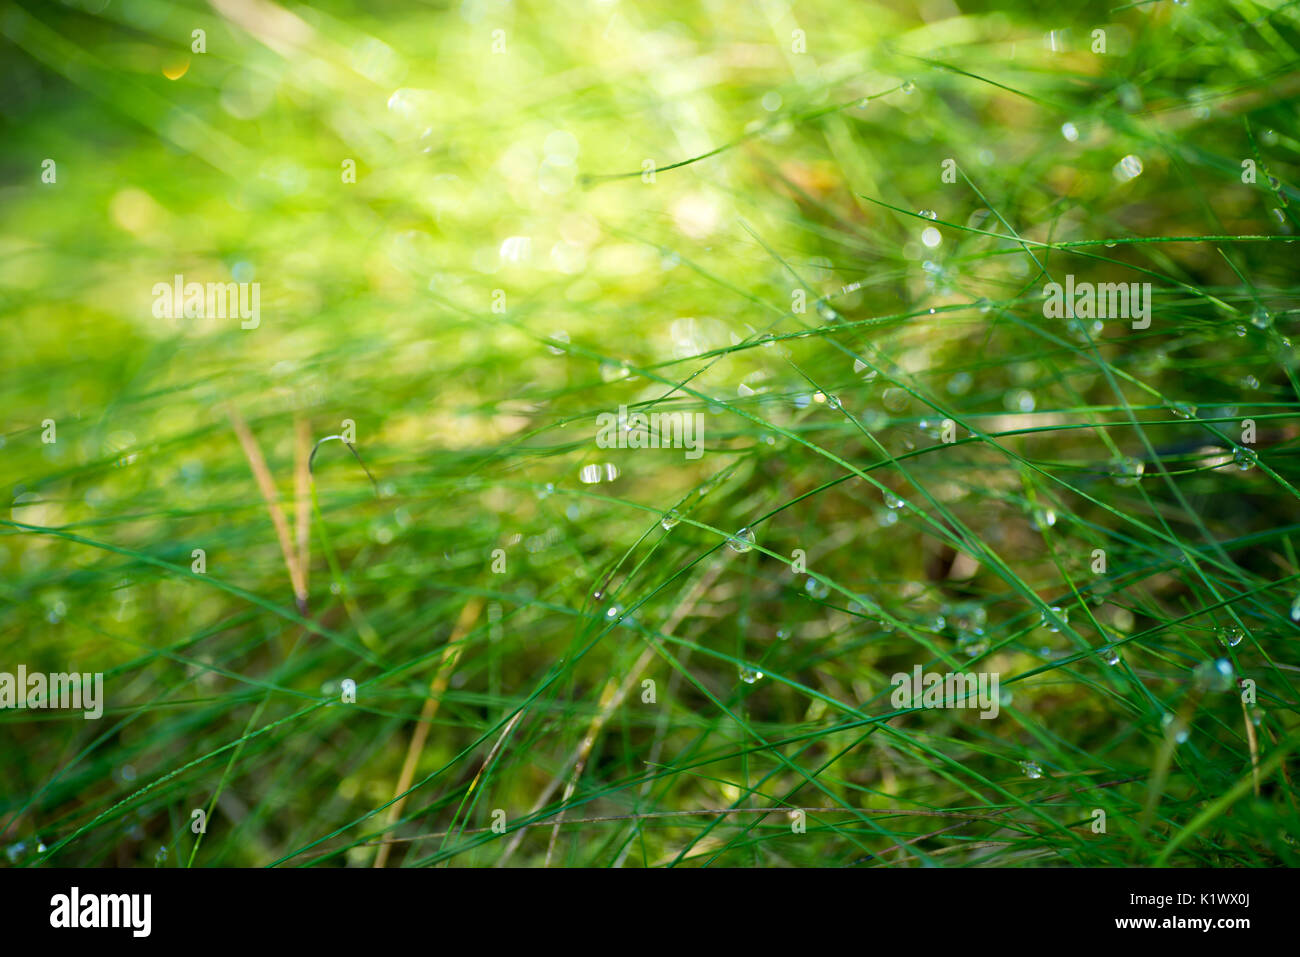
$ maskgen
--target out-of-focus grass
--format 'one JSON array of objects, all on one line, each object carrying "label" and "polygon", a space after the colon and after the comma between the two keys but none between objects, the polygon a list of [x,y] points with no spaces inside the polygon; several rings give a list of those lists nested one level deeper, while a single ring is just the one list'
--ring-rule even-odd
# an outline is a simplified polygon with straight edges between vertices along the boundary
[{"label": "out-of-focus grass", "polygon": [[[1298,565],[1295,195],[1300,4],[1200,3],[1042,10],[1040,4],[604,3],[277,6],[260,0],[189,4],[125,2],[0,7],[3,64],[0,409],[0,670],[104,671],[109,708],[98,723],[59,711],[0,712],[0,829],[9,865],[371,865],[387,840],[387,865],[1294,864]],[[379,488],[336,441],[317,449],[305,616],[229,409],[248,419],[293,527],[296,421],[317,440],[355,424],[357,450]],[[1044,319],[1042,287],[1065,278],[1154,284],[1151,327]],[[597,448],[595,416],[633,405],[704,414],[707,454]],[[1002,714],[893,708],[889,676],[914,667],[1000,673]],[[193,281],[259,281],[262,322],[154,319],[151,289],[179,273]],[[1205,677],[1218,657],[1258,692],[1254,706]],[[403,763],[421,721],[427,730],[396,814]],[[748,553],[725,547],[741,527],[756,535]],[[212,815],[202,839],[189,830],[193,808]],[[1141,160],[1138,177],[1116,175],[1126,155]]]}]

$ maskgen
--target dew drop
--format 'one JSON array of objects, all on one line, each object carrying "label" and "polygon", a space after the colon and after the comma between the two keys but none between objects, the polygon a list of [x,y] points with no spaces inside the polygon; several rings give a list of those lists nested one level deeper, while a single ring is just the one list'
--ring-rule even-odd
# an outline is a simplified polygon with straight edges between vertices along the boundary
[{"label": "dew drop", "polygon": [[1034,526],[1040,530],[1044,530],[1055,525],[1057,518],[1055,511],[1053,509],[1045,507],[1042,507],[1033,509],[1032,518]]},{"label": "dew drop", "polygon": [[817,304],[817,310],[819,315],[828,322],[836,322],[840,317],[839,313],[824,300],[819,300]]},{"label": "dew drop", "polygon": [[1263,329],[1268,328],[1272,321],[1272,317],[1266,308],[1262,305],[1257,305],[1253,311],[1251,317],[1251,322],[1256,328]]},{"label": "dew drop", "polygon": [[1060,131],[1063,137],[1070,142],[1076,142],[1079,138],[1079,130],[1075,124],[1067,121],[1061,125]]},{"label": "dew drop", "polygon": [[1031,391],[1024,389],[1008,391],[1003,398],[1004,406],[1010,411],[1018,411],[1024,413],[1033,412],[1036,407],[1036,399]]},{"label": "dew drop", "polygon": [[1068,612],[1060,606],[1053,606],[1040,612],[1040,617],[1043,625],[1050,632],[1055,633],[1059,633],[1061,629],[1061,624],[1068,623]]},{"label": "dew drop", "polygon": [[912,80],[907,80],[901,86],[901,92],[906,95],[910,95],[916,91],[916,87]]},{"label": "dew drop", "polygon": [[1019,761],[1018,763],[1023,774],[1031,779],[1040,779],[1043,775],[1041,766],[1035,761]]},{"label": "dew drop", "polygon": [[976,300],[975,305],[980,313],[987,313],[991,311],[993,307],[993,303],[987,298],[982,297]]},{"label": "dew drop", "polygon": [[1295,622],[1300,622],[1300,596],[1297,596],[1290,608],[1290,617]]},{"label": "dew drop", "polygon": [[1234,461],[1240,471],[1248,471],[1254,466],[1256,457],[1254,451],[1241,447],[1237,447],[1234,451]]},{"label": "dew drop", "polygon": [[944,608],[946,622],[952,625],[960,636],[983,636],[987,622],[987,610],[981,603],[973,602],[960,602]]},{"label": "dew drop", "polygon": [[805,583],[805,591],[813,598],[819,600],[825,599],[829,594],[829,586],[825,583],[813,577],[808,577]]},{"label": "dew drop", "polygon": [[726,542],[728,546],[732,551],[739,553],[744,553],[750,551],[754,546],[756,539],[754,532],[748,528],[742,528]]},{"label": "dew drop", "polygon": [[1111,470],[1112,480],[1116,485],[1125,487],[1138,485],[1145,471],[1145,466],[1142,460],[1132,457],[1122,457],[1114,463]]},{"label": "dew drop", "polygon": [[629,371],[626,365],[610,361],[601,362],[599,369],[602,381],[607,382],[614,382],[628,377]]},{"label": "dew drop", "polygon": [[1228,626],[1220,630],[1219,635],[1219,640],[1222,645],[1229,648],[1238,646],[1243,640],[1245,636],[1244,632],[1240,627],[1234,626]]},{"label": "dew drop", "polygon": [[1143,174],[1144,167],[1141,159],[1132,153],[1122,158],[1113,168],[1112,172],[1114,177],[1121,182],[1127,182]]},{"label": "dew drop", "polygon": [[1165,713],[1162,718],[1162,727],[1171,732],[1176,742],[1180,744],[1186,742],[1189,736],[1189,732],[1185,724],[1176,718],[1174,714],[1170,713]]},{"label": "dew drop", "polygon": [[1219,658],[1212,661],[1204,662],[1197,666],[1193,674],[1196,685],[1203,690],[1214,692],[1225,692],[1231,690],[1235,685],[1234,670],[1230,661],[1225,658]]},{"label": "dew drop", "polygon": [[973,383],[973,378],[969,373],[963,372],[958,372],[951,377],[946,386],[947,391],[953,395],[964,395],[969,391]]},{"label": "dew drop", "polygon": [[926,209],[922,209],[918,211],[918,215],[924,218],[932,220],[937,220],[937,214],[934,210]]},{"label": "dew drop", "polygon": [[886,490],[883,495],[884,504],[891,510],[897,510],[905,507],[905,501],[888,490]]},{"label": "dew drop", "polygon": [[674,508],[665,513],[661,519],[660,524],[665,531],[668,531],[675,527],[680,521],[680,515]]},{"label": "dew drop", "polygon": [[756,669],[745,666],[739,669],[739,677],[742,682],[752,685],[760,680],[765,676],[762,672]]},{"label": "dew drop", "polygon": [[896,387],[892,387],[885,389],[881,396],[881,401],[885,408],[894,413],[902,412],[907,407],[909,400],[909,394],[903,389]]},{"label": "dew drop", "polygon": [[1183,419],[1191,419],[1196,417],[1197,413],[1197,407],[1192,404],[1184,402],[1180,402],[1172,405],[1171,410],[1174,415]]},{"label": "dew drop", "polygon": [[1118,651],[1113,645],[1106,645],[1100,649],[1099,654],[1107,665],[1113,667],[1119,664],[1120,660],[1120,656]]}]

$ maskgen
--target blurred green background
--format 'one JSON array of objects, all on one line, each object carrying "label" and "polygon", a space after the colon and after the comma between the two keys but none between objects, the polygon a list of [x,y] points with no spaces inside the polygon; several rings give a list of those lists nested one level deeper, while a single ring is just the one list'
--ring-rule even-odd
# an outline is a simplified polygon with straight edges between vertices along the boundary
[{"label": "blurred green background", "polygon": [[[271,0],[0,4],[0,495],[0,670],[105,672],[104,719],[57,711],[0,711],[0,866],[527,865],[640,866],[1295,865],[1297,705],[1296,229],[1300,8],[1295,2],[1088,3],[830,2],[276,3]],[[1000,674],[1001,716],[893,707],[889,675],[915,667]],[[1069,274],[1081,282],[1152,282],[1152,324],[1043,318],[1042,287]],[[706,455],[597,447],[596,416],[626,406],[703,415]],[[258,282],[261,321],[155,317],[153,288],[180,273],[190,282]],[[756,546],[726,546],[745,527]]]}]

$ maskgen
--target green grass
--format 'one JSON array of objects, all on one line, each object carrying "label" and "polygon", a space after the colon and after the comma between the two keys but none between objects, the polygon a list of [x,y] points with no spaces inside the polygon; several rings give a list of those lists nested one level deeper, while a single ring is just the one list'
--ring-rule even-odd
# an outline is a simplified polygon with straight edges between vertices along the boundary
[{"label": "green grass", "polygon": [[[258,20],[244,4],[121,3],[1,5],[0,486],[0,671],[103,671],[108,706],[99,722],[62,710],[0,710],[0,866],[372,866],[387,840],[387,866],[1271,866],[1296,864],[1300,560],[1297,200],[1300,3],[1159,3],[1054,11],[1035,4],[862,3],[320,5]],[[1079,282],[1151,282],[1151,326],[1047,319],[1042,290],[1070,274]],[[190,281],[259,281],[262,322],[154,318],[152,287],[180,272]],[[597,447],[597,416],[621,407],[703,415],[706,453]],[[913,669],[998,673],[1001,714],[893,706],[890,676]],[[292,540],[310,523],[302,605],[232,410],[256,436]],[[1139,157],[1142,174],[1122,181],[1116,165]],[[741,528],[754,532],[750,551],[727,547]],[[1224,658],[1233,681],[1207,675]]]}]

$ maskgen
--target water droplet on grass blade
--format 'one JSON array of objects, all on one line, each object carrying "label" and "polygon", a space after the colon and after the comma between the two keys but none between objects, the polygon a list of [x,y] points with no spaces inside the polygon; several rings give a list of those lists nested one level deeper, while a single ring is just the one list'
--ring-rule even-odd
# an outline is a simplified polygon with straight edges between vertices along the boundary
[{"label": "water droplet on grass blade", "polygon": [[[554,341],[569,344],[571,339],[567,332],[561,330],[552,333],[549,338]],[[566,351],[564,348],[553,345],[547,344],[547,349],[554,355],[564,355]]]},{"label": "water droplet on grass blade", "polygon": [[1132,153],[1122,158],[1113,168],[1112,172],[1114,177],[1121,182],[1127,182],[1143,174],[1144,167],[1141,159]]},{"label": "water droplet on grass blade", "polygon": [[602,381],[607,382],[611,382],[618,381],[625,378],[630,374],[625,364],[609,361],[601,362],[599,369]]},{"label": "water droplet on grass blade", "polygon": [[1132,486],[1137,485],[1143,476],[1145,468],[1143,461],[1133,457],[1123,457],[1116,461],[1112,468],[1112,481],[1119,486]]},{"label": "water droplet on grass blade", "polygon": [[1185,724],[1172,713],[1165,713],[1161,720],[1162,726],[1168,732],[1172,733],[1175,741],[1180,744],[1186,742],[1189,736],[1189,732]]},{"label": "water droplet on grass blade", "polygon": [[1231,690],[1235,685],[1235,679],[1234,670],[1230,661],[1225,658],[1219,658],[1212,661],[1204,662],[1196,667],[1193,674],[1196,685],[1202,689],[1213,692],[1225,692]]},{"label": "water droplet on grass blade", "polygon": [[680,515],[674,508],[663,515],[660,523],[664,530],[668,531],[675,527],[680,522]]},{"label": "water droplet on grass blade", "polygon": [[1071,122],[1065,122],[1060,129],[1062,135],[1068,142],[1076,142],[1079,138],[1079,131],[1076,125]]},{"label": "water droplet on grass blade", "polygon": [[1048,631],[1054,633],[1059,633],[1061,629],[1061,625],[1068,622],[1068,611],[1060,606],[1052,606],[1048,609],[1044,609],[1040,614],[1041,621]]},{"label": "water droplet on grass blade", "polygon": [[739,553],[744,553],[750,551],[754,546],[756,539],[754,532],[748,528],[743,528],[727,540],[727,546],[733,551]]},{"label": "water droplet on grass blade", "polygon": [[1219,636],[1219,640],[1222,645],[1229,648],[1238,646],[1244,639],[1245,635],[1243,630],[1236,626],[1228,626],[1220,630]]},{"label": "water droplet on grass blade", "polygon": [[754,684],[763,678],[764,674],[760,671],[746,666],[739,669],[739,677],[741,681],[747,684]]},{"label": "water droplet on grass blade", "polygon": [[1018,762],[1021,772],[1031,779],[1037,779],[1041,778],[1043,774],[1041,766],[1035,761],[1022,761]]},{"label": "water droplet on grass blade", "polygon": [[824,300],[819,300],[817,304],[817,309],[819,316],[828,322],[837,322],[840,317],[839,313]]},{"label": "water droplet on grass blade", "polygon": [[829,594],[829,586],[825,583],[813,577],[808,577],[805,584],[805,589],[809,596],[817,600],[825,599]]}]

